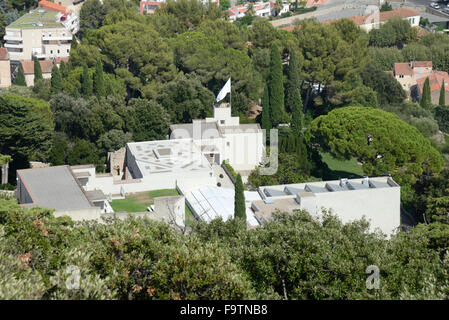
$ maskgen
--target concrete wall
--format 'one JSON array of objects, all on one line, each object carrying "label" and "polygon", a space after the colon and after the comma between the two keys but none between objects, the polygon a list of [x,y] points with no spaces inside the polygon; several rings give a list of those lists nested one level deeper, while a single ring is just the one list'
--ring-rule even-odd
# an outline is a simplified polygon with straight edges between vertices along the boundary
[{"label": "concrete wall", "polygon": [[59,211],[55,211],[54,214],[55,217],[68,216],[73,220],[75,221],[92,220],[99,220],[101,216],[101,209],[97,207],[93,207],[95,208],[85,209],[73,210]]},{"label": "concrete wall", "polygon": [[185,196],[175,196],[173,197],[160,197],[154,199],[154,210],[159,216],[163,216],[168,218],[166,222],[170,223],[174,222],[177,226],[181,227],[185,226]]},{"label": "concrete wall", "polygon": [[[26,74],[25,77],[26,85],[29,86],[34,86],[34,74]],[[51,79],[51,73],[42,73],[43,79]]]},{"label": "concrete wall", "polygon": [[[310,214],[319,215],[322,209],[330,209],[345,223],[361,219],[364,215],[370,222],[370,228],[372,232],[376,228],[380,228],[385,234],[390,234],[396,230],[400,224],[400,187],[393,188],[377,188],[373,189],[315,193],[316,205],[316,211]],[[300,207],[310,210],[310,207]]]},{"label": "concrete wall", "polygon": [[9,59],[7,60],[0,60],[0,88],[6,88],[10,86],[11,86],[11,80],[10,65],[10,61]]}]

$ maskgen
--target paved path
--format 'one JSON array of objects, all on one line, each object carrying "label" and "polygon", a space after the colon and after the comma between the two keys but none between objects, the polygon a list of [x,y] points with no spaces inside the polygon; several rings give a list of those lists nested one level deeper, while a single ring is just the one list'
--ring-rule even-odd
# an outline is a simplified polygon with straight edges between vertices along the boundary
[{"label": "paved path", "polygon": [[[218,165],[215,164],[212,166],[214,174],[218,180],[216,181],[221,183],[221,187],[225,188],[229,188],[234,189],[234,185],[222,167]],[[220,178],[220,175],[224,176],[222,177],[224,178]]]}]

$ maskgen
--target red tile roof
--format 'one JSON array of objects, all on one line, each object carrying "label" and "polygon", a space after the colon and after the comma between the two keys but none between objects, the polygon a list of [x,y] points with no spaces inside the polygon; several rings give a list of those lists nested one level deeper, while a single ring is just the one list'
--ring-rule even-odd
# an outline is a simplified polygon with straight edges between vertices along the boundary
[{"label": "red tile roof", "polygon": [[414,68],[420,68],[424,67],[433,69],[432,68],[432,61],[412,61],[414,62],[406,63],[395,63],[394,66],[394,74],[396,75],[400,74],[405,75],[413,75],[414,73],[413,67]]},{"label": "red tile roof", "polygon": [[[34,74],[34,62],[33,60],[29,60],[27,61],[21,61],[20,64],[24,74]],[[51,73],[53,66],[53,61],[51,60],[39,60],[40,65],[42,70],[42,73]]]},{"label": "red tile roof", "polygon": [[423,88],[426,78],[429,78],[430,89],[432,92],[441,90],[441,86],[444,79],[445,87],[445,91],[449,91],[449,75],[447,72],[439,71],[433,71],[433,72],[430,76],[422,78],[417,80],[417,84],[421,93],[423,92]]},{"label": "red tile roof", "polygon": [[[399,17],[406,18],[416,16],[421,16],[418,12],[405,8],[401,8],[396,10],[380,12],[379,15],[379,22],[385,22],[393,18]],[[359,26],[375,22],[373,20],[374,14],[366,14],[364,15],[348,17],[347,19],[352,20],[355,24]],[[323,22],[323,24],[328,24],[341,19],[337,19],[333,20],[328,20]]]},{"label": "red tile roof", "polygon": [[397,75],[413,75],[413,71],[409,63],[395,63],[394,66],[394,73]]},{"label": "red tile roof", "polygon": [[9,58],[8,49],[3,47],[1,47],[0,50],[0,60],[9,60]]},{"label": "red tile roof", "polygon": [[50,1],[45,0],[41,0],[40,2],[39,0],[38,6],[43,8],[47,10],[48,11],[57,11],[63,14],[67,14],[69,10],[69,9],[65,7]]}]

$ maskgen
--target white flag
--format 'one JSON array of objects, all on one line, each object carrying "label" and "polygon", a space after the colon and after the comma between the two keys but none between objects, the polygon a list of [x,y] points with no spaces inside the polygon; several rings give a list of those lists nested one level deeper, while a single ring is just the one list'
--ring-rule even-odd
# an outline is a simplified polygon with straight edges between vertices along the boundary
[{"label": "white flag", "polygon": [[231,92],[231,79],[230,77],[224,86],[219,93],[216,99],[216,102],[218,102],[222,100],[226,97],[227,94]]}]

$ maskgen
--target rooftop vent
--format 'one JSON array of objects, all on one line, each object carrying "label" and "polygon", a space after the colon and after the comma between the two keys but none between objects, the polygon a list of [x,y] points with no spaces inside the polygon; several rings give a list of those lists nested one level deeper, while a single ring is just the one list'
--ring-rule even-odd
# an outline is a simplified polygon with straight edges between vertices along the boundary
[{"label": "rooftop vent", "polygon": [[341,188],[345,187],[346,183],[347,185],[348,180],[347,178],[344,178],[340,179],[340,187],[343,187]]},{"label": "rooftop vent", "polygon": [[369,177],[364,177],[362,181],[363,186],[364,185],[369,186]]}]

